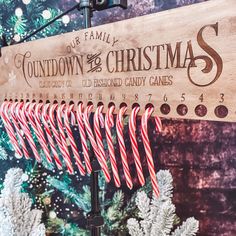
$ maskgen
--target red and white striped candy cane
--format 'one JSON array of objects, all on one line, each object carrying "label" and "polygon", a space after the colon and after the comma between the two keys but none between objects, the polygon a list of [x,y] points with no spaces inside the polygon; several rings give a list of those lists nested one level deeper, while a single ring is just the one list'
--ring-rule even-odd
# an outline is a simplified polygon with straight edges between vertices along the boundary
[{"label": "red and white striped candy cane", "polygon": [[[45,135],[41,125],[41,120],[42,112],[41,110],[43,106],[43,103],[40,103],[36,105],[37,106],[32,105],[32,108],[30,108],[29,112],[34,116],[36,125],[37,127],[38,132],[36,133],[39,135],[38,138],[40,141],[41,146],[44,152],[49,163],[52,163],[52,160],[50,152],[48,147],[47,142],[45,138]],[[33,113],[33,109],[35,108],[35,110]]]},{"label": "red and white striped candy cane", "polygon": [[92,169],[90,161],[88,149],[87,144],[87,139],[84,127],[83,118],[83,106],[81,102],[78,106],[78,109],[76,111],[76,117],[79,129],[81,139],[81,143],[83,151],[84,158],[86,167],[88,173],[91,173]]},{"label": "red and white striped candy cane", "polygon": [[110,175],[108,167],[105,159],[101,157],[100,151],[94,137],[92,130],[90,126],[89,119],[89,115],[91,112],[93,108],[93,105],[90,105],[86,107],[84,113],[84,122],[86,130],[90,140],[92,146],[96,157],[97,157],[98,161],[105,176],[106,181],[109,182],[111,178]]},{"label": "red and white striped candy cane", "polygon": [[55,121],[54,114],[57,110],[58,106],[58,104],[55,104],[51,105],[51,106],[49,110],[49,120],[52,131],[53,134],[60,150],[62,153],[63,148],[60,137],[59,133],[57,129]]},{"label": "red and white striped candy cane", "polygon": [[85,175],[86,173],[80,157],[79,152],[74,139],[72,131],[70,125],[69,116],[72,115],[73,107],[74,109],[74,104],[70,104],[72,105],[67,106],[65,110],[64,118],[64,122],[67,134],[71,145],[72,151],[75,157],[76,162],[79,170],[81,174],[81,175]]},{"label": "red and white striped candy cane", "polygon": [[113,173],[114,180],[116,187],[120,187],[121,185],[121,184],[118,171],[116,159],[115,155],[115,151],[114,146],[112,140],[111,129],[114,125],[113,113],[115,108],[116,107],[112,105],[112,106],[108,108],[105,119],[105,123],[106,139],[107,141],[109,154],[111,162],[111,165]]},{"label": "red and white striped candy cane", "polygon": [[[148,120],[153,112],[154,110],[154,108],[152,107],[148,107],[142,117],[141,133],[144,145],[148,166],[149,171],[152,185],[154,193],[158,198],[159,194],[159,190],[158,183],[155,171],[153,158],[148,135]],[[161,121],[157,118],[155,119],[157,123],[157,120]]]},{"label": "red and white striped candy cane", "polygon": [[14,129],[11,122],[8,113],[8,111],[10,103],[11,102],[5,101],[2,103],[1,110],[1,116],[7,133],[9,137],[15,151],[19,157],[22,157],[23,155],[17,140]]},{"label": "red and white striped candy cane", "polygon": [[22,103],[19,103],[16,107],[16,117],[17,117],[21,127],[30,146],[37,161],[40,162],[41,162],[41,158],[37,150],[37,148],[34,141],[28,125],[28,121],[26,117],[26,107],[25,109],[26,104]]},{"label": "red and white striped candy cane", "polygon": [[17,102],[13,103],[11,103],[10,106],[10,112],[13,124],[14,124],[18,137],[20,141],[21,146],[23,151],[23,153],[26,159],[30,159],[30,156],[25,143],[23,136],[21,131],[22,131],[18,122],[18,120],[15,113],[16,107],[19,103]]},{"label": "red and white striped candy cane", "polygon": [[49,117],[48,114],[48,110],[50,105],[49,103],[44,105],[42,111],[42,115],[41,117],[45,130],[48,140],[50,148],[51,148],[54,158],[55,161],[58,168],[59,169],[61,170],[62,168],[62,164],[59,157],[52,135],[51,131],[48,124]]},{"label": "red and white striped candy cane", "polygon": [[59,130],[61,141],[61,145],[62,143],[61,149],[63,156],[64,159],[68,169],[69,173],[72,174],[74,173],[73,166],[70,158],[70,154],[67,145],[66,136],[64,132],[64,127],[62,121],[63,116],[64,114],[64,110],[66,106],[66,104],[61,104],[63,105],[58,106],[56,117],[57,118],[57,122]]},{"label": "red and white striped candy cane", "polygon": [[156,130],[159,132],[163,131],[162,130],[162,123],[160,118],[158,117],[160,116],[155,116],[155,118]]},{"label": "red and white striped candy cane", "polygon": [[63,158],[65,162],[67,167],[70,174],[73,174],[73,168],[71,168],[71,161],[68,162],[67,158],[66,160],[66,155],[67,155],[64,147],[62,143],[61,138],[56,126],[54,115],[55,111],[57,114],[58,104],[52,104],[49,110],[49,118],[50,124],[52,131],[53,134],[57,143]]},{"label": "red and white striped candy cane", "polygon": [[120,149],[122,163],[125,177],[128,188],[132,190],[133,186],[132,180],[128,163],[128,159],[127,157],[125,144],[123,134],[123,116],[128,108],[125,106],[122,107],[121,107],[117,116],[116,124],[117,136]]},{"label": "red and white striped candy cane", "polygon": [[100,129],[100,122],[101,120],[101,125],[104,125],[104,119],[100,116],[102,116],[102,111],[104,106],[103,105],[99,105],[101,106],[98,106],[96,110],[93,119],[94,117],[94,130],[97,143],[100,153],[101,158],[106,161],[106,157],[103,143],[102,136]]},{"label": "red and white striped candy cane", "polygon": [[129,132],[131,141],[131,145],[134,157],[135,164],[139,181],[142,187],[145,183],[145,181],[144,177],[141,163],[140,158],[138,147],[138,145],[136,137],[136,119],[137,115],[140,110],[139,106],[135,106],[132,111],[129,120]]}]

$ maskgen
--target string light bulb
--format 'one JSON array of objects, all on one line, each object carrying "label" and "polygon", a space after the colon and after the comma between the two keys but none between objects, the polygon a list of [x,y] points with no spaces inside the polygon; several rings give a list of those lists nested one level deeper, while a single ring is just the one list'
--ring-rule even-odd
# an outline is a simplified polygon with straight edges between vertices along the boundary
[{"label": "string light bulb", "polygon": [[68,15],[64,15],[62,18],[62,22],[66,25],[70,22],[70,17]]},{"label": "string light bulb", "polygon": [[26,5],[27,5],[32,1],[30,0],[22,0],[22,2]]},{"label": "string light bulb", "polygon": [[14,41],[18,42],[22,39],[21,38],[19,34],[15,34],[17,35],[14,35],[13,40],[14,38]]},{"label": "string light bulb", "polygon": [[48,10],[44,10],[42,13],[43,18],[47,20],[51,18],[51,16],[52,16],[50,11]]},{"label": "string light bulb", "polygon": [[23,14],[23,12],[21,8],[16,8],[15,10],[15,14],[17,17],[21,17]]}]

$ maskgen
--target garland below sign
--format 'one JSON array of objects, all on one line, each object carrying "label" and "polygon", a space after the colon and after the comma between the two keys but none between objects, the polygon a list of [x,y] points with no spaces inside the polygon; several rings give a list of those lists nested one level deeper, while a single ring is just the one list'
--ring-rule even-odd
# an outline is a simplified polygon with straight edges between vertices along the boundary
[{"label": "garland below sign", "polygon": [[122,102],[127,104],[131,110],[132,104],[138,103],[143,110],[148,103],[152,103],[155,107],[155,113],[163,117],[232,121],[236,121],[236,66],[236,17],[235,13],[236,1],[213,0],[212,1],[132,19],[80,31],[3,48],[0,63],[1,68],[0,91],[0,99],[21,99],[59,101],[93,102],[95,104],[102,101],[106,107],[112,101],[118,108]]}]

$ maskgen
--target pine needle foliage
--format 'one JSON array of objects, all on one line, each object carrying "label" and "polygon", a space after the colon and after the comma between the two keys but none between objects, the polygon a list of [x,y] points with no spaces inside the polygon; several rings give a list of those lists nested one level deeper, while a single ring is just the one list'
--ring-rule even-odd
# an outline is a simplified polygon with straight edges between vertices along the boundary
[{"label": "pine needle foliage", "polygon": [[157,198],[154,194],[151,200],[144,191],[138,192],[136,196],[136,205],[138,209],[138,215],[137,219],[133,218],[128,219],[127,224],[128,229],[131,236],[140,236],[138,235],[147,236],[192,236],[196,235],[199,226],[199,222],[195,219],[193,217],[189,218],[180,226],[174,231],[173,230],[176,224],[178,218],[175,212],[175,207],[172,202],[173,192],[173,180],[172,176],[170,172],[166,170],[162,170],[157,173],[160,191],[160,196]]},{"label": "pine needle foliage", "polygon": [[71,202],[75,203],[78,207],[84,211],[84,214],[86,214],[90,211],[91,207],[90,202],[91,195],[90,190],[87,185],[83,186],[83,191],[79,193],[72,187],[66,182],[64,181],[59,180],[53,177],[49,177],[48,176],[47,181],[50,185],[54,187],[58,190],[62,192],[66,198],[68,198]]},{"label": "pine needle foliage", "polygon": [[20,168],[10,168],[7,173],[3,184],[3,188],[0,197],[0,236],[45,236],[45,228],[44,224],[40,224],[41,220],[42,212],[36,209],[31,210],[32,202],[27,193],[21,193],[22,178],[23,172]]},{"label": "pine needle foliage", "polygon": [[[0,31],[0,35],[5,34],[9,43],[12,41],[16,35],[21,38],[22,38],[32,32],[57,16],[62,12],[59,8],[59,2],[56,0],[45,1],[31,0],[29,4],[25,4],[20,0],[0,0],[0,10],[1,8],[0,17],[0,23],[1,27]],[[31,40],[45,37],[63,33],[67,31],[67,29],[63,23],[61,19],[59,19],[52,25],[48,27],[43,31],[39,32],[38,34],[31,38]],[[46,20],[43,16],[43,13],[45,10],[49,12],[50,16]],[[22,15],[16,15],[15,12],[18,7],[22,10]]]},{"label": "pine needle foliage", "polygon": [[173,236],[184,236],[182,235],[194,236],[195,234],[196,231],[197,233],[199,226],[198,221],[197,221],[192,217],[189,218],[179,227],[174,231],[175,232],[170,235]]}]

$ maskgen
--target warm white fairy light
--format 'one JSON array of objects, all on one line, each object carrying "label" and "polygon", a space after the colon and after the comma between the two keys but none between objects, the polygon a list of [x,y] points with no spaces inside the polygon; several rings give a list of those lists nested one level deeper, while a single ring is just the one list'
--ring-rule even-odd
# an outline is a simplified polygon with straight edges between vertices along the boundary
[{"label": "warm white fairy light", "polygon": [[42,13],[43,18],[47,20],[51,18],[51,12],[48,10],[44,10]]},{"label": "warm white fairy light", "polygon": [[70,17],[68,15],[64,15],[62,18],[62,22],[66,25],[70,22]]},{"label": "warm white fairy light", "polygon": [[27,5],[32,1],[30,0],[22,0],[22,2],[26,5]]},{"label": "warm white fairy light", "polygon": [[16,36],[15,34],[13,38],[15,42],[19,42],[21,39],[20,35],[16,34]]},{"label": "warm white fairy light", "polygon": [[23,14],[23,12],[21,8],[16,8],[15,10],[15,14],[17,17],[21,17]]},{"label": "warm white fairy light", "polygon": [[54,211],[50,211],[49,213],[49,217],[52,219],[54,219],[58,216],[57,215]]}]

